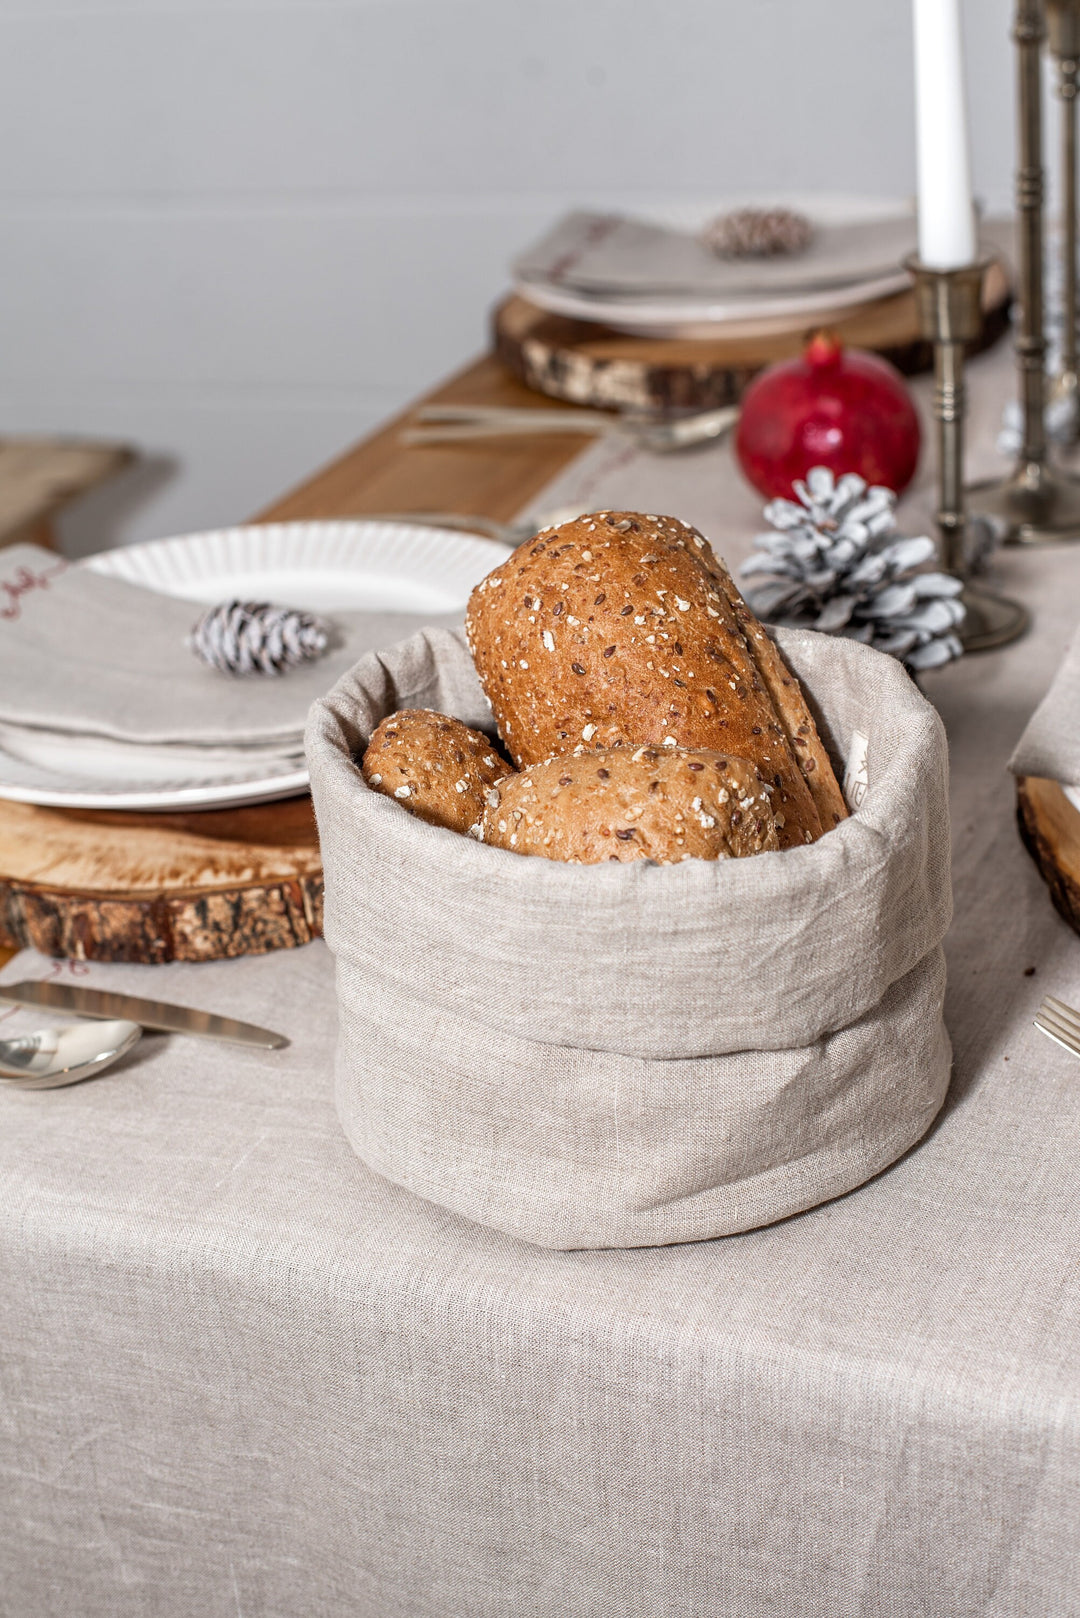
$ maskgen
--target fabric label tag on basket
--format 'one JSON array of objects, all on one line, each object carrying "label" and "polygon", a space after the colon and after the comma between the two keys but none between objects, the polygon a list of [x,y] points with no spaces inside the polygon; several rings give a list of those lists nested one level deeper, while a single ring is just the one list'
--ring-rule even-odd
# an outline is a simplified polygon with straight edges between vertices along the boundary
[{"label": "fabric label tag on basket", "polygon": [[852,734],[843,781],[844,795],[850,809],[857,810],[864,800],[869,784],[868,757],[868,738],[856,731]]}]

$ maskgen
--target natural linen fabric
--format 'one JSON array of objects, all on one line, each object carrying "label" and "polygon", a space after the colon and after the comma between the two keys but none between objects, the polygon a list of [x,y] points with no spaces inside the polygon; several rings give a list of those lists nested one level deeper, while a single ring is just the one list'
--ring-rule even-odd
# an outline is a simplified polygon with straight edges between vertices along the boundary
[{"label": "natural linen fabric", "polygon": [[1009,761],[1009,768],[1016,776],[1034,776],[1058,781],[1070,786],[1080,787],[1080,630],[1074,635],[1049,690],[1031,717]]},{"label": "natural linen fabric", "polygon": [[738,861],[572,865],[501,851],[423,822],[363,783],[357,762],[378,721],[399,706],[437,707],[476,725],[491,721],[462,636],[430,630],[362,660],[311,713],[307,749],[326,880],[325,935],[337,959],[341,1032],[337,1071],[337,1107],[350,1142],[369,1166],[434,1201],[522,1238],[558,1248],[650,1245],[708,1238],[769,1223],[850,1189],[893,1161],[926,1131],[945,1094],[951,1054],[941,1015],[945,973],[941,944],[951,913],[946,745],[939,718],[896,661],[856,644],[802,631],[781,631],[780,646],[819,704],[827,733],[843,748],[857,731],[869,738],[870,789],[859,812],[810,847]]},{"label": "natural linen fabric", "polygon": [[[365,1168],[346,1143],[332,1103],[337,1014],[332,959],[324,945],[219,963],[62,968],[71,981],[201,1006],[282,1029],[292,1045],[273,1053],[147,1034],[133,1056],[99,1080],[56,1092],[0,1093],[0,1609],[6,1618],[719,1618],[1075,1618],[1080,1580],[1080,1197],[1080,1066],[1031,1025],[1044,992],[1080,1005],[1080,942],[1058,915],[1017,834],[1008,755],[1055,672],[1080,612],[1080,547],[1008,548],[995,558],[993,586],[1027,603],[1037,628],[1023,640],[924,677],[950,738],[955,916],[949,935],[946,1017],[956,1054],[947,1103],[921,1145],[857,1191],[778,1224],[714,1242],[632,1250],[558,1252],[514,1240],[407,1192]],[[733,565],[748,551],[761,506],[722,446],[681,457],[616,457],[585,456],[539,503],[681,512],[712,535]],[[992,443],[1015,373],[1005,345],[970,364],[970,475],[998,475]],[[926,532],[935,469],[930,456],[902,510],[906,532]],[[3,969],[4,981],[46,976],[62,967],[28,952]],[[41,1027],[41,1011],[0,1012],[4,1034]]]},{"label": "natural linen fabric", "polygon": [[389,644],[431,621],[430,615],[348,612],[329,614],[336,632],[327,656],[279,677],[229,678],[199,662],[185,641],[205,607],[71,565],[37,545],[21,544],[4,549],[0,563],[0,737],[12,751],[63,767],[75,747],[84,766],[106,770],[117,753],[138,764],[154,747],[173,769],[233,760],[240,750],[268,764],[299,762],[304,725],[311,702],[372,646]]}]

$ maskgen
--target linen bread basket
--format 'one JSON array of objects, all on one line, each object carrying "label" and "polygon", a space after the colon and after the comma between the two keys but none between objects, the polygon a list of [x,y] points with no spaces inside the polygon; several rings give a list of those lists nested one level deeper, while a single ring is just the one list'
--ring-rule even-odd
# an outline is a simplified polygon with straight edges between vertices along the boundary
[{"label": "linen bread basket", "polygon": [[492,720],[462,635],[433,629],[360,661],[311,711],[306,744],[325,869],[325,937],[336,958],[340,1022],[335,1104],[352,1148],[374,1170],[424,1197],[505,1232],[551,1248],[630,1247],[706,1239],[770,1223],[852,1189],[891,1163],[924,1134],[944,1099],[952,1056],[942,1017],[945,971],[941,943],[951,915],[946,741],[939,718],[895,660],[853,642],[796,630],[776,633],[783,654],[812,697],[832,750],[846,750],[856,732],[868,739],[869,788],[855,814],[810,846],[741,860],[577,866],[507,852],[422,822],[364,784],[358,761],[377,722],[399,707],[431,707],[487,729]]}]

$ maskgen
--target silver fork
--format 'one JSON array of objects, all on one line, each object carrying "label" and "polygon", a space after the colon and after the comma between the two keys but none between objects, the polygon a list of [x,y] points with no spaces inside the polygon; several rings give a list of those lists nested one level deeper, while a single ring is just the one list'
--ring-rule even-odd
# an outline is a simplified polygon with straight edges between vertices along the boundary
[{"label": "silver fork", "polygon": [[459,442],[496,436],[575,432],[605,436],[619,432],[629,435],[643,448],[659,454],[691,448],[726,436],[738,418],[739,406],[731,405],[669,417],[631,411],[615,414],[599,410],[435,405],[422,407],[414,414],[413,423],[404,427],[400,435],[402,443],[415,445]]},{"label": "silver fork", "polygon": [[1080,1012],[1053,996],[1045,996],[1034,1019],[1034,1025],[1043,1033],[1074,1055],[1080,1057]]}]

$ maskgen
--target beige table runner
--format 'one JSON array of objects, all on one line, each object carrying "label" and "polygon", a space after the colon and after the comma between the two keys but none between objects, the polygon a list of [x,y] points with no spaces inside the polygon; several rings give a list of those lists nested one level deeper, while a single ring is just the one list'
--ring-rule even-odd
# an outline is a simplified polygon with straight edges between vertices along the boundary
[{"label": "beige table runner", "polygon": [[[942,1119],[922,1146],[861,1191],[778,1226],[717,1242],[656,1250],[564,1253],[538,1250],[456,1218],[377,1179],[349,1151],[332,1110],[333,989],[325,948],[206,966],[88,968],[79,980],[185,1000],[284,1029],[294,1044],[278,1056],[148,1036],[136,1061],[110,1078],[58,1093],[0,1096],[0,1610],[14,1618],[581,1618],[1066,1618],[1080,1607],[1080,1065],[1030,1027],[1035,1005],[1048,990],[1080,1005],[1080,942],[1058,918],[1016,835],[1006,759],[1080,619],[1080,547],[1004,556],[995,577],[1032,607],[1036,630],[1026,641],[944,671],[926,683],[950,728],[957,916],[948,944],[955,1077]],[[584,484],[591,502],[673,509],[711,530],[734,563],[748,548],[758,508],[721,449],[682,459],[611,461],[594,448],[542,500],[555,506]],[[1010,378],[1007,355],[971,367],[983,446]],[[72,971],[23,955],[3,976]],[[10,1030],[40,1020],[20,1011],[0,1024]],[[997,464],[978,446],[973,470]]]}]

